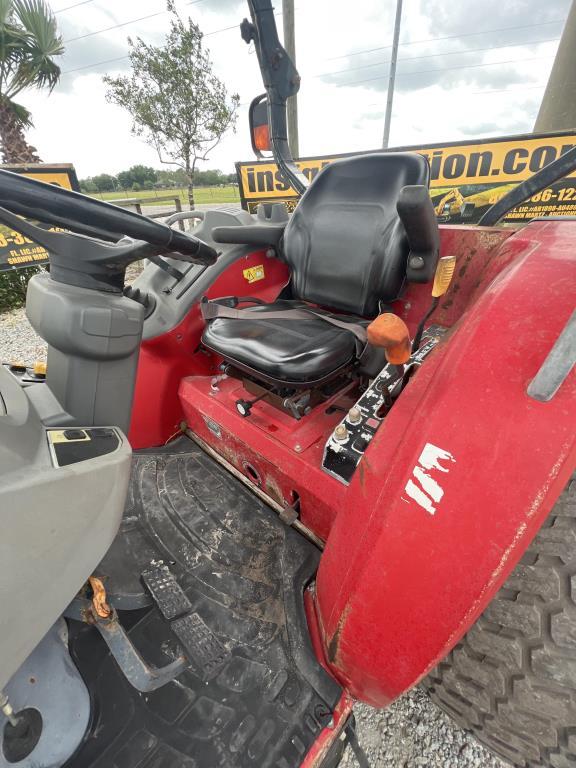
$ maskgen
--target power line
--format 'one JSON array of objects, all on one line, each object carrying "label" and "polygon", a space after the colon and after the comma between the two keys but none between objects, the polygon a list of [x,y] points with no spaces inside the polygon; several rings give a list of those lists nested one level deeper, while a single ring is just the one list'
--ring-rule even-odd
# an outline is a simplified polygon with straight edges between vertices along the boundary
[{"label": "power line", "polygon": [[[412,61],[430,58],[452,55],[464,55],[470,53],[490,51],[513,47],[520,47],[550,42],[556,42],[560,39],[559,37],[537,41],[533,41],[522,43],[507,44],[499,46],[493,46],[481,48],[456,51],[451,51],[443,53],[430,54],[416,57],[407,57],[398,59],[399,63],[406,61]],[[385,66],[386,64],[390,64],[390,61],[383,61],[348,69],[318,74],[311,76],[318,78],[370,68]]]},{"label": "power line", "polygon": [[[450,39],[455,39],[509,30],[525,29],[560,23],[564,24],[564,20],[556,20],[554,21],[542,22],[534,24],[496,28],[479,32],[464,33],[425,39],[400,43],[400,47],[402,47],[424,43],[433,42]],[[382,50],[390,49],[393,46],[389,45],[370,49],[364,49],[354,52],[324,59],[330,61]]]},{"label": "power line", "polygon": [[[112,63],[127,59],[129,58],[129,53],[123,56],[96,62],[86,65],[68,70],[62,71],[60,75],[65,75],[84,70],[95,68],[104,64]],[[239,23],[231,26],[211,31],[203,34],[203,37],[205,37],[234,29],[239,29]],[[90,33],[82,37],[84,37],[110,30],[101,30],[98,32]],[[205,1],[203,0],[192,0],[194,1],[188,4],[194,4]],[[273,14],[278,17],[283,15],[281,12]],[[132,21],[125,24],[134,23],[142,19]],[[81,39],[83,38],[74,38],[74,40]],[[117,27],[112,27],[108,29],[113,29]],[[142,17],[146,19],[151,17]],[[124,25],[115,25],[118,26],[126,26]]]},{"label": "power line", "polygon": [[[134,19],[105,28],[62,41],[66,44],[100,34],[132,24],[168,13],[169,11],[167,9]],[[195,5],[205,1],[203,0],[192,0],[186,4],[189,5]],[[84,0],[85,2],[89,2],[91,0]]]},{"label": "power line", "polygon": [[130,58],[128,53],[127,55],[110,59],[104,60],[99,62],[93,63],[72,69],[63,71],[62,70],[61,75],[65,75],[84,70],[89,69],[105,64],[112,63]]},{"label": "power line", "polygon": [[[396,76],[401,77],[414,76],[412,75],[435,73],[459,69],[480,68],[490,66],[528,62],[528,61],[543,60],[554,58],[553,56],[545,56],[543,57],[533,57],[522,59],[516,59],[498,62],[490,62],[471,65],[448,67],[429,70],[421,70],[412,72],[400,73]],[[387,75],[383,76],[345,83],[338,83],[337,86],[348,86],[361,84],[386,79]]]},{"label": "power line", "polygon": [[69,6],[53,11],[55,15],[72,9],[81,6],[94,2],[94,0],[80,0],[82,1]]},{"label": "power line", "polygon": [[[434,42],[440,40],[451,39],[508,30],[532,28],[558,23],[563,23],[563,19],[535,24],[507,27],[502,27],[484,31],[459,35],[453,35],[405,43],[401,43],[401,46],[412,45],[427,42]],[[493,50],[509,47],[519,47],[533,44],[556,41],[558,37],[541,41],[534,41],[523,43],[509,44],[465,51],[456,51],[425,56],[400,59],[400,61],[416,60],[441,56]],[[123,56],[91,63],[87,65],[64,71],[60,74],[66,75],[100,66],[104,64],[113,63],[129,58],[129,54]],[[107,31],[159,15],[168,11],[163,11],[151,15],[120,24],[66,41],[69,42]],[[317,78],[326,76],[354,71],[375,66],[384,66],[390,62],[380,62],[373,65],[365,65],[335,72],[330,72],[311,76]],[[323,60],[328,61],[390,48],[392,46],[385,46],[377,48],[362,50],[342,56],[332,57]],[[238,28],[238,24],[210,31],[204,34],[205,37]],[[383,79],[387,76],[352,82],[337,85],[351,85]],[[191,5],[205,1],[203,0],[192,0]],[[422,72],[401,73],[400,77],[408,74],[418,74]],[[84,0],[80,5],[94,0]],[[432,72],[445,71],[441,70],[426,70]],[[534,59],[523,59],[517,61],[529,61]],[[281,12],[273,14],[281,17]],[[514,62],[494,62],[493,64]],[[456,69],[465,67],[453,67],[448,69]]]},{"label": "power line", "polygon": [[547,87],[545,84],[544,85],[528,86],[520,88],[516,88],[508,89],[509,88],[500,89],[482,90],[480,91],[470,92],[470,95],[481,95],[497,93],[512,93],[529,90],[534,90],[538,89],[541,90]]}]

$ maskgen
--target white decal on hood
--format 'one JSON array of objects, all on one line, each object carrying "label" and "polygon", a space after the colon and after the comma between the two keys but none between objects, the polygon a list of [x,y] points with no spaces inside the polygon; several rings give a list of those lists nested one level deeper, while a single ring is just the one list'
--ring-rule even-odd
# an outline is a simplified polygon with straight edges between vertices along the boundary
[{"label": "white decal on hood", "polygon": [[[431,473],[449,473],[450,466],[444,465],[440,462],[455,462],[453,455],[447,451],[427,442],[424,447],[419,458],[418,463],[413,469],[412,476],[407,482],[404,490],[410,499],[415,502],[430,514],[434,515],[437,509],[434,505],[439,503],[444,495],[444,491],[437,479]],[[403,501],[410,503],[409,499],[402,497]]]}]

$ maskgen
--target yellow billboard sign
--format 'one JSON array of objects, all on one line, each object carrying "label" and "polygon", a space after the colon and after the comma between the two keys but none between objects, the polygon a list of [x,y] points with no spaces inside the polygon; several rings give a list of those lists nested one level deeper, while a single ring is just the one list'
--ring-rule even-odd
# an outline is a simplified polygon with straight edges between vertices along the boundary
[{"label": "yellow billboard sign", "polygon": [[[49,254],[45,249],[15,230],[0,224],[0,271],[48,263]],[[79,191],[79,184],[73,165],[69,164],[36,164],[34,165],[4,165],[2,168],[22,175],[70,190]]]},{"label": "yellow billboard sign", "polygon": [[[388,151],[412,151],[423,155],[429,160],[431,177],[431,195],[440,221],[465,221],[472,224],[492,205],[517,184],[527,179],[576,145],[576,133],[567,132],[550,135],[530,135],[444,144],[393,148]],[[291,211],[299,198],[296,193],[283,179],[275,163],[265,162],[240,162],[236,164],[242,203],[247,210],[254,211],[259,203],[284,202]],[[574,215],[576,211],[576,172],[532,198],[507,216],[507,220],[527,219],[542,215]],[[310,181],[327,165],[337,159],[363,153],[349,153],[337,155],[302,159],[295,163]]]}]

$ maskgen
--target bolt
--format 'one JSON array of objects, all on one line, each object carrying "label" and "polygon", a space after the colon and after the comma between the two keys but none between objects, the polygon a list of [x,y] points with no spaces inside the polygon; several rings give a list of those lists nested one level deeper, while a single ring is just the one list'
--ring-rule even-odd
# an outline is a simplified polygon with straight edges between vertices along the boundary
[{"label": "bolt", "polygon": [[362,419],[362,413],[359,408],[354,406],[349,411],[347,416],[348,420],[351,424],[358,424]]},{"label": "bolt", "polygon": [[2,691],[0,691],[0,709],[7,719],[12,727],[16,727],[19,723],[19,719],[15,715],[11,704],[6,694]]},{"label": "bolt", "polygon": [[419,256],[412,256],[409,261],[409,265],[412,269],[419,270],[424,268],[425,264],[423,257]]},{"label": "bolt", "polygon": [[344,442],[348,439],[349,435],[347,428],[344,424],[339,424],[334,430],[333,434],[334,438],[337,442]]}]

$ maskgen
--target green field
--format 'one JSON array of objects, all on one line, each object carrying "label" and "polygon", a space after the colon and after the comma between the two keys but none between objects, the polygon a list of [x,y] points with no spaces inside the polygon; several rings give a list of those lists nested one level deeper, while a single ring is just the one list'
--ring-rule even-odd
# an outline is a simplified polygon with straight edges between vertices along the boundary
[{"label": "green field", "polygon": [[[184,207],[188,205],[187,189],[173,189],[163,190],[119,191],[92,194],[91,196],[100,199],[113,202],[116,200],[137,199],[152,205],[157,204],[162,204],[171,205],[169,200],[162,201],[157,198],[179,197]],[[231,185],[219,187],[197,187],[194,191],[195,204],[220,204],[240,201],[238,187]]]}]

